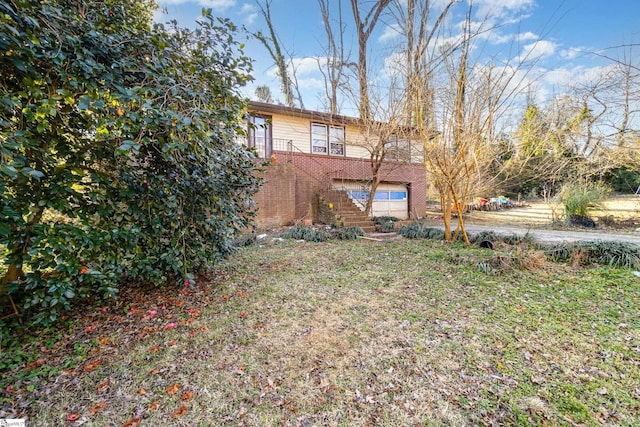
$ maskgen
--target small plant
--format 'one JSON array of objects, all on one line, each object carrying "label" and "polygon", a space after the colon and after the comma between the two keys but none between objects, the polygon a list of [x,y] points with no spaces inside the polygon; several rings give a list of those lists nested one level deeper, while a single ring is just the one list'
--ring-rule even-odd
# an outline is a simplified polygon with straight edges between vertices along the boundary
[{"label": "small plant", "polygon": [[426,226],[425,224],[419,222],[415,222],[408,225],[402,227],[398,232],[401,235],[407,238],[414,239],[431,239],[440,240],[444,239],[444,231],[440,229]]},{"label": "small plant", "polygon": [[334,231],[334,235],[341,240],[356,240],[359,236],[363,236],[364,232],[362,228],[358,226],[349,226],[345,227],[339,228]]},{"label": "small plant", "polygon": [[372,221],[377,225],[381,225],[390,222],[396,223],[395,222],[401,221],[401,219],[396,217],[390,216],[374,216],[376,217],[372,217]]},{"label": "small plant", "polygon": [[582,242],[564,243],[552,246],[540,247],[545,250],[550,259],[557,262],[571,262],[574,264],[583,264],[596,263],[625,268],[640,269],[640,247],[630,243],[614,241],[586,241]]},{"label": "small plant", "polygon": [[535,237],[528,232],[523,235],[515,234],[517,233],[503,234],[499,234],[492,231],[482,231],[482,232],[469,236],[470,242],[475,244],[479,244],[483,242],[494,242],[499,241],[504,243],[508,245],[531,244],[535,242]]},{"label": "small plant", "polygon": [[328,240],[331,236],[330,233],[312,229],[313,228],[302,226],[294,226],[286,231],[281,235],[283,238],[292,239],[302,240],[316,242],[320,242]]},{"label": "small plant", "polygon": [[494,242],[500,239],[499,238],[498,234],[492,231],[483,231],[476,234],[468,236],[470,241],[472,243],[478,244],[484,241],[487,241]]},{"label": "small plant", "polygon": [[246,233],[240,234],[234,239],[232,241],[232,246],[235,248],[239,248],[249,246],[256,242],[257,237],[255,232],[249,232],[251,233]]},{"label": "small plant", "polygon": [[479,271],[483,273],[488,275],[493,273],[493,268],[490,262],[486,261],[480,261],[476,266],[478,270]]},{"label": "small plant", "polygon": [[395,222],[393,221],[387,221],[376,225],[376,231],[383,233],[389,233],[394,231],[395,229]]}]

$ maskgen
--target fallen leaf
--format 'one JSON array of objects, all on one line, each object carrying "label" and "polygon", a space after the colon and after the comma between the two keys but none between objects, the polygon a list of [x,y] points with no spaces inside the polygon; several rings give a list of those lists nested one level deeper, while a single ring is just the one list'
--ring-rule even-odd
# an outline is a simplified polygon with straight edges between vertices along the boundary
[{"label": "fallen leaf", "polygon": [[85,274],[88,270],[89,269],[85,266],[84,266],[80,268],[79,273],[81,275]]},{"label": "fallen leaf", "polygon": [[191,400],[193,396],[193,392],[189,391],[186,391],[188,392],[184,392],[180,397],[180,400],[184,402]]},{"label": "fallen leaf", "polygon": [[102,391],[109,387],[110,380],[109,378],[105,378],[102,382],[97,385],[96,388],[97,391]]},{"label": "fallen leaf", "polygon": [[139,390],[138,388],[137,394],[142,395],[146,395],[147,393],[145,389],[144,388],[140,388]]},{"label": "fallen leaf", "polygon": [[239,313],[238,317],[242,319],[245,319],[247,316],[246,312],[243,311]]},{"label": "fallen leaf", "polygon": [[102,346],[108,344],[110,340],[108,337],[104,337],[106,338],[102,338],[99,342],[99,346]]},{"label": "fallen leaf", "polygon": [[88,410],[90,416],[94,416],[96,413],[100,412],[106,408],[106,402],[101,402],[99,403],[98,403],[89,408],[89,412]]},{"label": "fallen leaf", "polygon": [[141,419],[138,417],[128,420],[124,425],[123,423],[123,427],[136,427],[140,425]]},{"label": "fallen leaf", "polygon": [[150,370],[149,373],[149,374],[154,375],[160,373],[160,370],[156,369],[152,369],[154,370]]},{"label": "fallen leaf", "polygon": [[85,328],[84,332],[91,332],[95,330],[96,328],[96,326],[92,324],[92,325],[89,326]]},{"label": "fallen leaf", "polygon": [[41,367],[45,362],[43,359],[38,359],[37,361],[31,362],[26,365],[25,369],[29,370]]},{"label": "fallen leaf", "polygon": [[89,372],[94,370],[98,367],[102,360],[98,359],[94,361],[85,366],[84,369],[85,372]]},{"label": "fallen leaf", "polygon": [[178,383],[174,383],[174,384],[170,386],[166,389],[167,393],[172,395],[178,392],[180,388],[180,384]]},{"label": "fallen leaf", "polygon": [[227,301],[229,299],[229,295],[226,295],[226,294],[222,296],[223,301]]},{"label": "fallen leaf", "polygon": [[72,414],[68,414],[66,418],[67,421],[72,422],[77,420],[80,418],[80,414],[76,413],[70,413]]},{"label": "fallen leaf", "polygon": [[171,322],[166,325],[165,325],[164,329],[168,330],[169,329],[173,329],[177,327],[178,326],[176,322]]},{"label": "fallen leaf", "polygon": [[152,347],[147,351],[150,353],[155,353],[159,351],[161,346],[157,345]]},{"label": "fallen leaf", "polygon": [[159,408],[160,404],[160,402],[158,401],[153,401],[149,406],[149,410],[155,410]]},{"label": "fallen leaf", "polygon": [[173,341],[169,342],[169,346],[175,346],[177,344],[177,340],[171,340]]},{"label": "fallen leaf", "polygon": [[185,405],[181,406],[172,413],[172,418],[183,417],[181,416],[185,415],[188,410],[188,409]]}]

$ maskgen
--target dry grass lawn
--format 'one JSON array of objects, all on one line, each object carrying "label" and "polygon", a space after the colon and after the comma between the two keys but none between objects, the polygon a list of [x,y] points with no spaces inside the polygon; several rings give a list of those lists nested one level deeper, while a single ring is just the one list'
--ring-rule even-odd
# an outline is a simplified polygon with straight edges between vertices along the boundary
[{"label": "dry grass lawn", "polygon": [[139,289],[126,291],[114,308],[90,307],[64,331],[42,333],[22,349],[36,364],[3,371],[1,419],[9,415],[28,416],[31,426],[78,425],[93,426],[120,425],[364,426],[381,425],[450,426],[485,425],[634,426],[640,418],[640,279],[631,272],[613,268],[577,268],[547,263],[539,254],[530,256],[539,260],[532,271],[511,269],[485,274],[478,269],[479,263],[497,255],[493,252],[447,245],[441,242],[398,240],[382,243],[365,241],[314,243],[290,241],[257,245],[243,249],[190,291],[150,291],[142,298]]}]

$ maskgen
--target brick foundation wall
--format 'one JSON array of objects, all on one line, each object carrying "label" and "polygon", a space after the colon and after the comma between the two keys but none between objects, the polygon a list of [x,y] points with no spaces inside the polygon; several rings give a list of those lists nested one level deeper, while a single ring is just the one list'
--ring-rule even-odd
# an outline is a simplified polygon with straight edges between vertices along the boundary
[{"label": "brick foundation wall", "polygon": [[[314,215],[313,205],[315,196],[319,191],[331,188],[332,180],[370,180],[371,170],[368,159],[362,159],[275,151],[275,162],[268,166],[265,175],[265,182],[261,190],[254,198],[259,209],[256,221],[260,228],[269,228],[287,224],[310,215]],[[412,164],[387,162],[381,168],[380,174],[383,182],[408,184],[408,192],[410,217],[420,217],[426,214],[426,176],[423,164]]]},{"label": "brick foundation wall", "polygon": [[259,228],[265,229],[272,228],[291,223],[296,219],[295,213],[296,193],[296,176],[294,168],[291,164],[270,164],[260,176],[264,179],[263,184],[259,192],[254,196],[254,200],[258,208],[258,213],[256,218],[256,222]]}]

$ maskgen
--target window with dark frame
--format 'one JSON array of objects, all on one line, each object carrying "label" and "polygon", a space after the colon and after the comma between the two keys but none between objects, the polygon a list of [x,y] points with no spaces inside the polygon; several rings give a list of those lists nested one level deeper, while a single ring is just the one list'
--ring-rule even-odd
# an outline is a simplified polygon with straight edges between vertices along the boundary
[{"label": "window with dark frame", "polygon": [[407,138],[396,135],[390,135],[388,142],[385,144],[387,153],[385,157],[389,160],[402,161],[411,161],[411,143]]},{"label": "window with dark frame", "polygon": [[272,116],[254,114],[249,116],[250,125],[248,131],[247,146],[251,148],[255,148],[258,153],[260,158],[267,158],[271,156],[273,147],[272,146],[272,128],[271,124],[272,120]]},{"label": "window with dark frame", "polygon": [[345,156],[345,128],[341,126],[336,126],[319,123],[311,123],[311,152],[315,154],[324,154],[340,156]]}]

